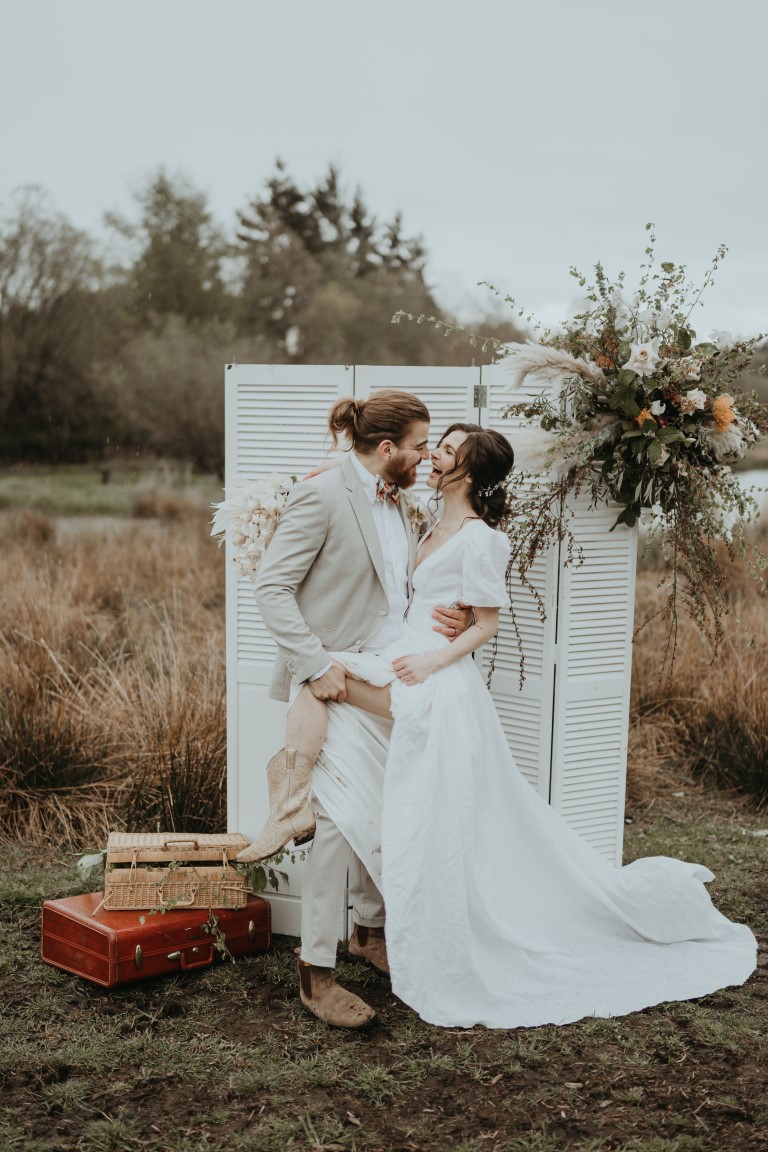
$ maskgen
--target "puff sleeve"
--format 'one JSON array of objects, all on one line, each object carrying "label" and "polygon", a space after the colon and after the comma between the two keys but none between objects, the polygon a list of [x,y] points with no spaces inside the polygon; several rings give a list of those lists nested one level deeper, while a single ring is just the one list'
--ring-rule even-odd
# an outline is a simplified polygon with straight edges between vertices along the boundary
[{"label": "puff sleeve", "polygon": [[505,574],[510,554],[510,545],[506,535],[483,524],[484,531],[473,533],[463,556],[462,601],[474,607],[501,607],[507,604],[509,599],[505,583]]}]

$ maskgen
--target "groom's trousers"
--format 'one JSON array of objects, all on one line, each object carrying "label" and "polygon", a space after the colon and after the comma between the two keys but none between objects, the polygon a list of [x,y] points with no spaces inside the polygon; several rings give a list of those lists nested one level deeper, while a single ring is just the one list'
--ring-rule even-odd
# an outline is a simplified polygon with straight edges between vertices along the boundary
[{"label": "groom's trousers", "polygon": [[382,898],[366,869],[352,849],[347,840],[316,798],[313,803],[316,815],[315,837],[304,866],[302,881],[301,959],[316,966],[335,968],[339,932],[347,913],[344,897],[347,883],[354,922],[367,927],[382,927],[384,923],[384,907]]}]

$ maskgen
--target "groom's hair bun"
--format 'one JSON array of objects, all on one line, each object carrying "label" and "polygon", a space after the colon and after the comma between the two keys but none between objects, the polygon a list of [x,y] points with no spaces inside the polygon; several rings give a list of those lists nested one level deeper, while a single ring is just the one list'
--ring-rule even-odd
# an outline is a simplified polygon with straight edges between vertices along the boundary
[{"label": "groom's hair bun", "polygon": [[329,412],[328,425],[332,440],[332,448],[336,448],[340,439],[347,439],[350,447],[364,455],[371,454],[383,440],[391,440],[397,445],[404,439],[414,422],[429,422],[429,411],[420,399],[409,394],[393,390],[382,390],[365,399],[343,398],[336,402]]}]

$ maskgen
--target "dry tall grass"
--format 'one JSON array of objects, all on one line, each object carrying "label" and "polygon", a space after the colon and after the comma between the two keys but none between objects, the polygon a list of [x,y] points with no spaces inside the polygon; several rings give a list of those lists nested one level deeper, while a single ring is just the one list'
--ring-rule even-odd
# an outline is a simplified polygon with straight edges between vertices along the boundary
[{"label": "dry tall grass", "polygon": [[225,825],[224,559],[208,538],[207,514],[199,509],[182,521],[159,525],[123,522],[108,532],[77,532],[58,538],[43,526],[40,515],[7,517],[0,526],[0,831],[23,838],[50,838],[76,849],[104,842],[106,830],[130,819],[145,827],[221,828]]},{"label": "dry tall grass", "polygon": [[[706,782],[752,794],[761,806],[768,800],[768,601],[744,564],[732,564],[724,554],[723,563],[728,565],[728,604],[724,643],[716,656],[689,619],[680,619],[674,669],[671,683],[659,677],[668,626],[659,615],[641,630],[634,647],[628,796],[633,799],[647,799],[659,787],[680,781],[681,775],[690,774]],[[645,569],[638,573],[636,616],[638,622],[661,610],[666,598],[661,570]]]},{"label": "dry tall grass", "polygon": [[[108,827],[206,831],[225,827],[224,556],[209,539],[207,512],[189,507],[180,519],[161,522],[117,521],[104,530],[56,534],[53,524],[38,513],[0,517],[0,833],[29,840],[51,839],[74,850],[103,844]],[[768,627],[765,602],[752,582],[734,573],[726,641],[716,661],[690,623],[682,621],[672,688],[658,679],[666,627],[658,619],[642,631],[635,647],[628,783],[629,802],[645,802],[662,791],[680,787],[687,772],[722,786],[752,792],[761,803],[768,799]],[[639,573],[636,616],[638,620],[663,603],[658,571],[645,568]]]}]

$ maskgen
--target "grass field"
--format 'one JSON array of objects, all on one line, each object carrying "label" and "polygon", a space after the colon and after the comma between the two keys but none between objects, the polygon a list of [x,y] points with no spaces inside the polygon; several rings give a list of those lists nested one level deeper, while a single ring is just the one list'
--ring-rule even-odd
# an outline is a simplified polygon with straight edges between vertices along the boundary
[{"label": "grass field", "polygon": [[[296,991],[294,940],[277,937],[271,952],[205,971],[108,992],[38,961],[40,901],[80,890],[71,859],[7,844],[0,849],[0,1016],[2,1020],[0,1149],[24,1152],[140,1152],[281,1152],[285,1149],[369,1152],[713,1152],[768,1149],[768,980],[764,963],[746,985],[693,1002],[660,1005],[629,1017],[515,1031],[441,1029],[425,1024],[392,996],[386,980],[341,958],[338,977],[377,1008],[379,1022],[361,1035],[329,1030],[301,1010]],[[682,783],[683,796],[668,794],[633,808],[626,857],[662,853],[703,861],[717,873],[712,896],[727,915],[747,921],[768,941],[766,874],[766,822],[742,800]]]},{"label": "grass field", "polygon": [[[284,1149],[365,1152],[673,1152],[768,1151],[768,982],[765,965],[744,985],[695,1002],[659,1006],[626,1018],[512,1032],[437,1029],[424,1024],[393,997],[385,980],[343,959],[340,978],[377,1008],[380,1023],[363,1035],[332,1032],[300,1010],[292,940],[280,937],[269,954],[108,993],[39,962],[39,908],[43,899],[80,890],[73,864],[80,850],[101,843],[109,826],[222,828],[225,763],[223,555],[208,538],[208,495],[173,482],[156,488],[175,500],[157,520],[131,517],[140,484],[125,484],[122,518],[106,529],[65,531],[44,513],[44,499],[62,515],[100,513],[94,493],[101,480],[75,472],[35,478],[37,495],[0,514],[0,1033],[0,1149],[24,1152],[278,1152]],[[754,583],[732,571],[726,641],[715,664],[694,629],[683,626],[674,691],[658,683],[663,624],[656,619],[635,645],[625,860],[658,853],[698,860],[716,872],[712,896],[726,915],[749,923],[764,942],[768,939],[768,814],[758,806],[768,774],[768,614]],[[637,616],[654,611],[660,572],[646,564],[638,579]]]},{"label": "grass field", "polygon": [[50,516],[142,516],[159,515],[171,518],[187,505],[207,505],[222,498],[222,483],[215,477],[195,474],[189,469],[166,462],[156,463],[138,459],[110,467],[108,482],[104,482],[105,469],[97,465],[62,465],[55,467],[28,465],[0,470],[0,509],[30,508]]}]

